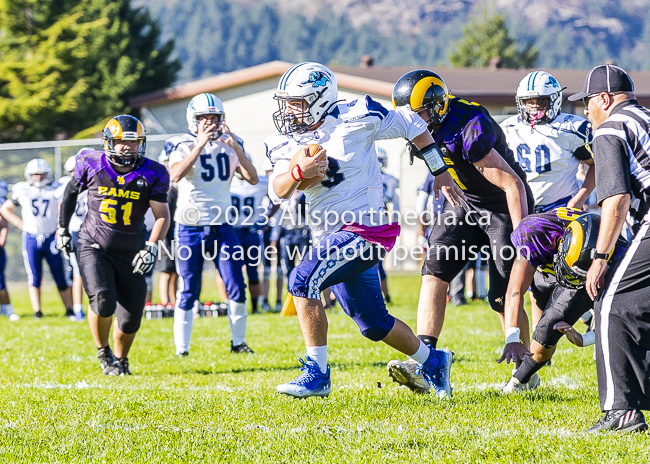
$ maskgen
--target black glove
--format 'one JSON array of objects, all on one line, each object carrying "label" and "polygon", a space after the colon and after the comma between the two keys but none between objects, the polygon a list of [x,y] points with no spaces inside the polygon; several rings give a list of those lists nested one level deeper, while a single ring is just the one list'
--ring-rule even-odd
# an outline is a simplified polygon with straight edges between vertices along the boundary
[{"label": "black glove", "polygon": [[133,273],[146,274],[152,270],[155,264],[157,253],[158,245],[152,242],[147,241],[144,249],[139,251],[135,256],[132,262],[133,268]]},{"label": "black glove", "polygon": [[56,243],[57,249],[59,249],[64,256],[69,259],[70,255],[73,250],[72,239],[68,229],[63,227],[59,227],[56,232]]}]

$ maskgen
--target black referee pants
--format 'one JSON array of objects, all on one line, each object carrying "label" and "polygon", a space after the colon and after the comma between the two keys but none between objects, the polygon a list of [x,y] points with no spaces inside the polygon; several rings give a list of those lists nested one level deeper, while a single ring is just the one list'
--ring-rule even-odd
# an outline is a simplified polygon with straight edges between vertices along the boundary
[{"label": "black referee pants", "polygon": [[650,223],[642,225],[620,263],[618,267],[608,272],[605,290],[599,294],[595,304],[596,326],[596,359],[600,405],[602,411],[621,409],[650,409]]}]

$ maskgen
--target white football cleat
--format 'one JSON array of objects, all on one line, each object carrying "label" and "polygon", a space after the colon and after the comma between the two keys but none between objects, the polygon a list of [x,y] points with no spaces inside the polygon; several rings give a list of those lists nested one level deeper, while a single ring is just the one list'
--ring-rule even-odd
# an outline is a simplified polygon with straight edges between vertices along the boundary
[{"label": "white football cleat", "polygon": [[407,387],[417,393],[429,393],[431,387],[427,381],[425,380],[420,371],[420,365],[415,361],[411,359],[407,359],[406,361],[391,360],[387,366],[388,373],[394,382]]},{"label": "white football cleat", "polygon": [[[506,384],[501,391],[502,394],[509,394],[518,392],[523,391],[530,391],[534,390],[538,388],[541,382],[538,373],[534,373],[531,377],[527,383],[523,384],[516,378],[513,376]],[[513,370],[513,374],[517,370]]]}]

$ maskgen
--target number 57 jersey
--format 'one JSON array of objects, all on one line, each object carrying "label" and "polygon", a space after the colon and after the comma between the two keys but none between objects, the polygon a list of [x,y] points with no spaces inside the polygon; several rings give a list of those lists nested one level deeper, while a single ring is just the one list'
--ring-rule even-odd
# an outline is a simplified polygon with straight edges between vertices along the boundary
[{"label": "number 57 jersey", "polygon": [[169,174],[164,166],[147,158],[136,168],[125,174],[118,173],[103,152],[94,151],[82,154],[77,160],[72,182],[78,182],[80,191],[88,189],[88,211],[81,228],[79,238],[92,244],[96,244],[105,249],[125,251],[136,251],[144,247],[147,233],[144,220],[150,201],[166,203],[169,186]]}]

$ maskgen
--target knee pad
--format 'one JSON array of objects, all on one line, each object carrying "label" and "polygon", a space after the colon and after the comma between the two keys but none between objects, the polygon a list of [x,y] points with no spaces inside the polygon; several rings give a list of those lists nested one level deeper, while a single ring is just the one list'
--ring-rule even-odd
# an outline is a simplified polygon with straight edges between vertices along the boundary
[{"label": "knee pad", "polygon": [[373,327],[362,330],[361,329],[361,333],[364,337],[376,342],[383,340],[388,334],[390,330],[383,327]]},{"label": "knee pad", "polygon": [[115,293],[109,290],[100,290],[94,297],[91,302],[91,308],[98,316],[103,317],[110,317],[115,314],[117,302]]},{"label": "knee pad", "polygon": [[128,334],[132,334],[136,333],[139,329],[141,324],[142,317],[137,317],[126,311],[121,311],[117,320],[118,326],[123,333]]},{"label": "knee pad", "polygon": [[354,321],[358,326],[361,333],[364,337],[376,342],[384,339],[392,329],[395,323],[395,317],[387,313],[382,316],[372,315],[374,316],[367,315],[365,318],[363,314],[353,316]]}]

